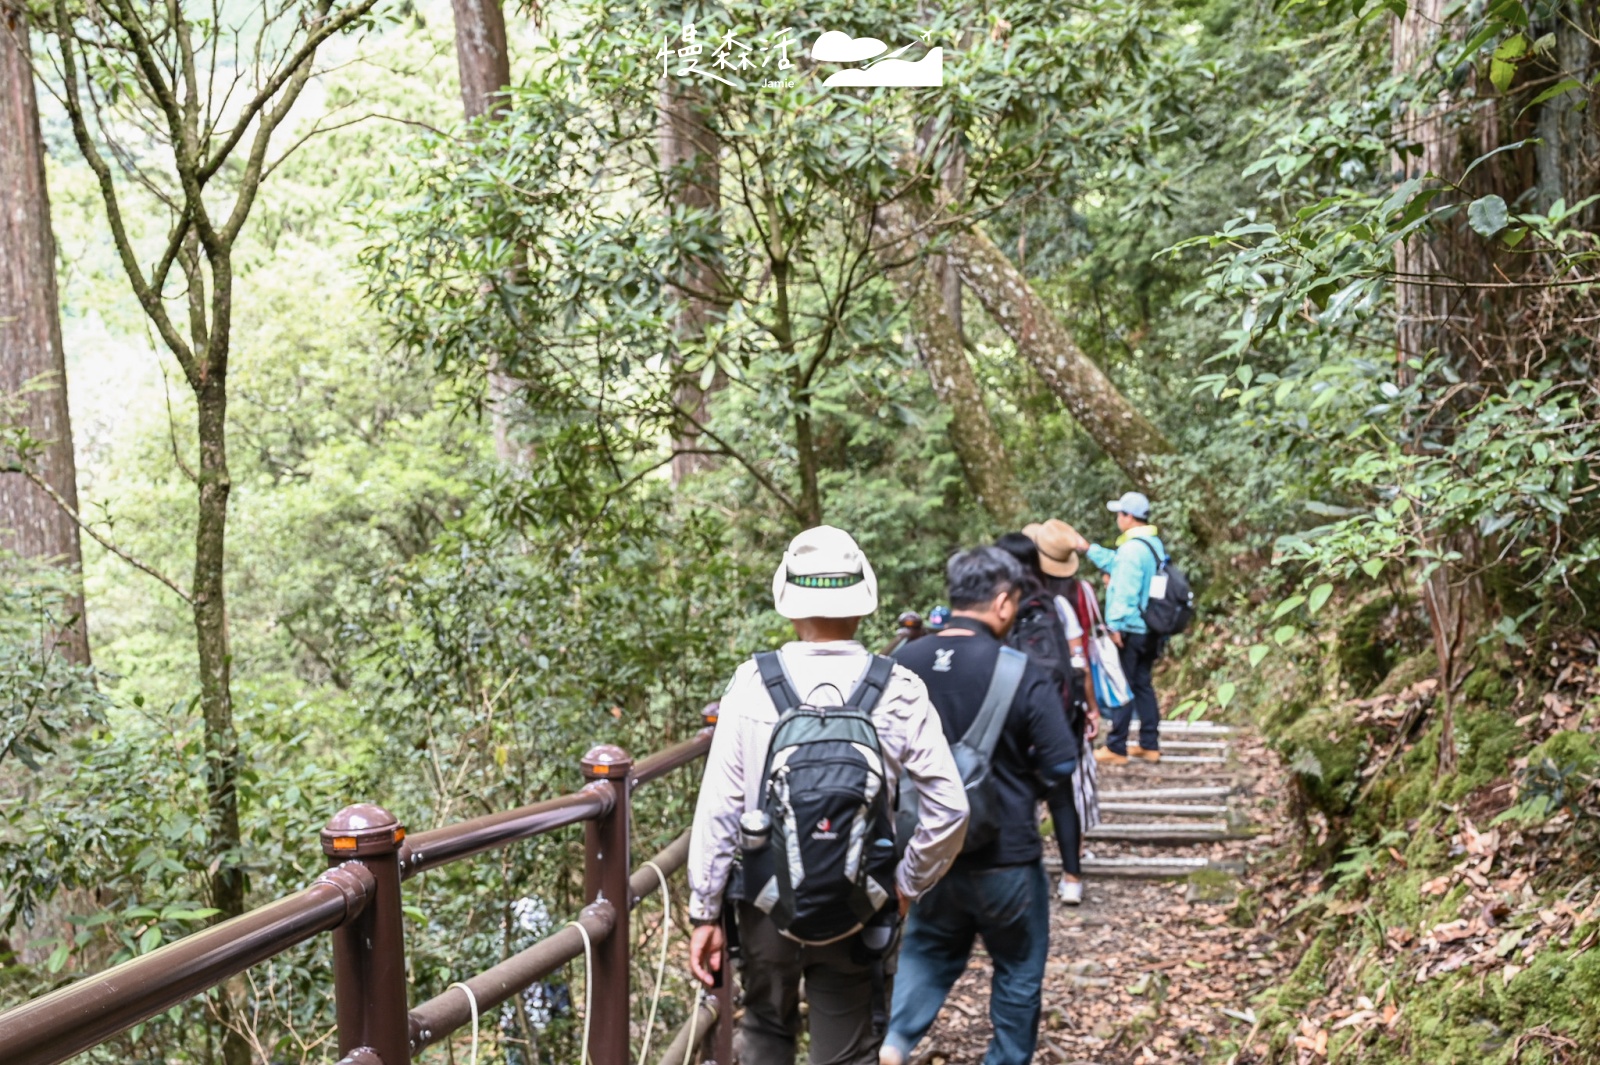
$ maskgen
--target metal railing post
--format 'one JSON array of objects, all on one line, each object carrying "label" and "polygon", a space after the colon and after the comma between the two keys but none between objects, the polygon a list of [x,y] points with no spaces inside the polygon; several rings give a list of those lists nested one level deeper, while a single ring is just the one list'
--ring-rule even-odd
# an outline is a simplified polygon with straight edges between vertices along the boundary
[{"label": "metal railing post", "polygon": [[372,804],[356,804],[339,811],[321,832],[321,845],[333,867],[352,862],[365,866],[377,882],[373,897],[358,917],[333,932],[335,988],[339,1053],[348,1059],[364,1050],[377,1055],[383,1065],[409,1065],[409,1027],[399,851],[406,832],[393,815]]},{"label": "metal railing post", "polygon": [[598,745],[582,758],[583,777],[593,785],[609,784],[614,801],[609,813],[586,824],[585,870],[585,904],[608,900],[615,912],[615,923],[609,936],[594,947],[592,1015],[587,1024],[590,1035],[589,1057],[593,1065],[630,1065],[631,1000],[629,948],[631,942],[629,917],[631,898],[630,803],[632,759],[625,750],[613,745]]}]

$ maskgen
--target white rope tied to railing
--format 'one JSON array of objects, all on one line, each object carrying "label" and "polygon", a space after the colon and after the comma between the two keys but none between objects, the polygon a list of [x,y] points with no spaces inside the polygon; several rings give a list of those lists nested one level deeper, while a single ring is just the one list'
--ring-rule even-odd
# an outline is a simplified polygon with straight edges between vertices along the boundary
[{"label": "white rope tied to railing", "polygon": [[590,1024],[592,1016],[592,945],[589,933],[580,921],[575,920],[568,923],[578,929],[584,945],[585,972],[584,970],[585,996],[583,1034],[580,1049],[580,1065],[589,1065]]},{"label": "white rope tied to railing", "polygon": [[656,873],[662,894],[662,912],[661,945],[649,1012],[641,1049],[637,1060],[643,1065],[649,1065],[648,1053],[652,1038],[654,1025],[661,997],[670,940],[670,924],[671,920],[670,897],[667,876],[655,861],[646,861],[643,865]]},{"label": "white rope tied to railing", "polygon": [[446,988],[460,988],[466,996],[469,1002],[471,1017],[472,1032],[469,1065],[477,1065],[479,1034],[479,1015],[477,999],[466,982],[454,982]]}]

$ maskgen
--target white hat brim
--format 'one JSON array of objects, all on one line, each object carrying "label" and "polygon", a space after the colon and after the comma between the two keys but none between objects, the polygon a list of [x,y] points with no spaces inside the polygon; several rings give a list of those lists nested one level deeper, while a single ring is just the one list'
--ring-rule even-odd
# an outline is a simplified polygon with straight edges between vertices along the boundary
[{"label": "white hat brim", "polygon": [[772,589],[775,608],[780,615],[791,620],[803,618],[846,618],[867,616],[876,611],[878,603],[876,579],[870,565],[864,562],[863,580],[859,583],[845,588],[805,588],[789,582],[787,565],[781,561],[774,575]]}]

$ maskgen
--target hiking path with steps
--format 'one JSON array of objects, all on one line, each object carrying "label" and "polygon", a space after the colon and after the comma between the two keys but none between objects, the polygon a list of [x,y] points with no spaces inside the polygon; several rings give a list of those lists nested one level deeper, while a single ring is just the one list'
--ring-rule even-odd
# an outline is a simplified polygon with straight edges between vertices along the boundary
[{"label": "hiking path with steps", "polygon": [[[1278,760],[1252,732],[1238,726],[1162,721],[1162,762],[1099,767],[1101,825],[1088,833],[1084,903],[1071,909],[1053,900],[1060,867],[1052,839],[1045,842],[1052,893],[1051,945],[1043,993],[1043,1021],[1036,1061],[1045,1065],[1116,1065],[1139,1062],[1199,1062],[1216,1058],[1225,1043],[1244,1043],[1255,1024],[1250,1002],[1261,989],[1278,982],[1293,958],[1271,935],[1250,925],[1238,898],[1265,875],[1265,860],[1290,833]],[[911,1065],[971,1065],[982,1060],[989,1038],[989,962],[981,946]]]}]

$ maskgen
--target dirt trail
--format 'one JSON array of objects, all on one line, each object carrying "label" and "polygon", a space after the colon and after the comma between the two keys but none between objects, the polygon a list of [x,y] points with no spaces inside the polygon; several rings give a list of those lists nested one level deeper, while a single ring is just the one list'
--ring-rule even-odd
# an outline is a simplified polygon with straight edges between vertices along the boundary
[{"label": "dirt trail", "polygon": [[[1288,831],[1278,762],[1250,732],[1185,730],[1163,724],[1162,741],[1168,759],[1158,766],[1101,767],[1100,787],[1105,824],[1090,836],[1085,904],[1073,910],[1052,902],[1051,954],[1043,994],[1044,1020],[1036,1062],[1053,1063],[1199,1062],[1217,1054],[1223,1041],[1242,1042],[1252,1030],[1251,998],[1279,978],[1294,957],[1265,932],[1231,923],[1236,897],[1264,876],[1264,860]],[[979,950],[912,1065],[965,1065],[981,1060],[988,1041],[988,960]],[[1053,845],[1046,844],[1053,885],[1056,874]]]}]

